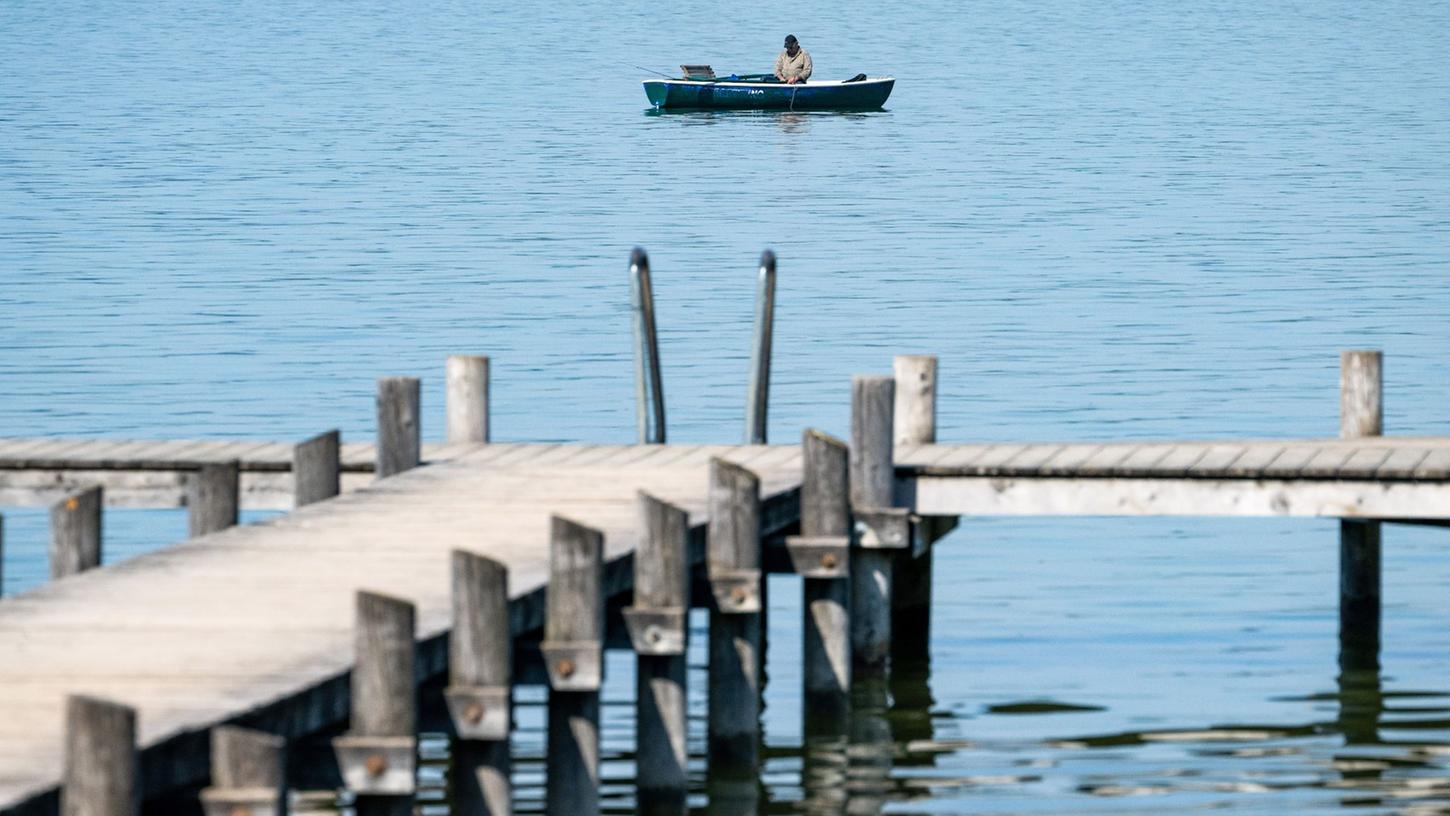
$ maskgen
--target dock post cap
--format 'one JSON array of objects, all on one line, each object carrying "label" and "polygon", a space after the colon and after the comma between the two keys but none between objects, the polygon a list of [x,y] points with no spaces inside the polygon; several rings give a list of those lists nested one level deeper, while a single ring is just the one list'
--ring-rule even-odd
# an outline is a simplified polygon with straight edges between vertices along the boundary
[{"label": "dock post cap", "polygon": [[683,607],[649,608],[631,606],[621,610],[633,649],[638,655],[655,656],[685,655],[687,614]]},{"label": "dock post cap", "polygon": [[635,267],[648,268],[648,259],[646,251],[641,247],[636,246],[632,249],[630,257],[630,265]]},{"label": "dock post cap", "polygon": [[241,813],[247,816],[281,816],[278,804],[278,791],[273,788],[257,787],[259,788],[203,788],[199,795],[205,816],[236,816]]},{"label": "dock post cap", "polygon": [[708,578],[719,612],[723,614],[755,614],[761,612],[761,590],[762,572],[757,569],[715,569],[710,571]]},{"label": "dock post cap", "polygon": [[865,549],[907,549],[912,546],[913,538],[912,532],[914,518],[908,508],[858,508],[853,510],[855,521],[856,546]]},{"label": "dock post cap", "polygon": [[846,536],[789,536],[785,543],[794,571],[803,578],[824,579],[843,579],[849,577],[850,538]]},{"label": "dock post cap", "polygon": [[502,741],[508,739],[510,723],[510,688],[506,686],[468,686],[450,685],[443,691],[451,720],[460,739],[482,741]]},{"label": "dock post cap", "polygon": [[417,741],[414,737],[345,735],[333,739],[332,743],[345,786],[352,793],[362,795],[387,795],[406,796],[416,792]]},{"label": "dock post cap", "polygon": [[767,248],[762,253],[760,260],[760,267],[771,274],[775,274],[776,262],[776,255],[771,249]]},{"label": "dock post cap", "polygon": [[539,646],[544,658],[551,689],[555,691],[578,692],[597,692],[602,686],[603,665],[601,644],[596,641],[545,641]]}]

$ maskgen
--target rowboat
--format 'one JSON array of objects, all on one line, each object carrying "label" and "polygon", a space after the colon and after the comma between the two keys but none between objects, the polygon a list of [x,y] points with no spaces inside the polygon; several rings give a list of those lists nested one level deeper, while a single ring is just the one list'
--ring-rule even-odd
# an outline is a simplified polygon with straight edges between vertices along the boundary
[{"label": "rowboat", "polygon": [[648,79],[643,81],[644,91],[654,108],[814,110],[873,110],[883,107],[894,86],[894,77],[866,77],[862,75],[849,80],[812,80],[806,83],[786,84],[769,75],[747,75],[704,79]]}]

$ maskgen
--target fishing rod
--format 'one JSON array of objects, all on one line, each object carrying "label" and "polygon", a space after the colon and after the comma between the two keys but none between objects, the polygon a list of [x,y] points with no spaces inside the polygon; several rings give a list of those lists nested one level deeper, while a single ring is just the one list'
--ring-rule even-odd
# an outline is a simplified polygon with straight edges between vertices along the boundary
[{"label": "fishing rod", "polygon": [[626,63],[620,63],[630,67],[666,78],[667,79],[672,79],[676,78],[667,74],[639,66]]}]

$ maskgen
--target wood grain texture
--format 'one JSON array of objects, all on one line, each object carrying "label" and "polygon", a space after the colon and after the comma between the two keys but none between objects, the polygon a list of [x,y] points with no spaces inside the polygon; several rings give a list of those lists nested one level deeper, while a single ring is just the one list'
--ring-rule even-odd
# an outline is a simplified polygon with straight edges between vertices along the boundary
[{"label": "wood grain texture", "polygon": [[[707,723],[707,750],[711,767],[724,774],[750,776],[759,770],[761,663],[763,656],[763,622],[761,614],[724,614],[716,603],[710,609]],[[707,537],[707,574],[713,577],[741,570],[759,570],[761,563],[760,517],[760,479],[755,473],[720,459],[710,462],[709,512],[710,516]]]},{"label": "wood grain texture", "polygon": [[102,488],[98,486],[75,493],[52,506],[50,513],[51,535],[49,558],[52,579],[59,579],[100,566],[102,556],[102,519],[103,497]]},{"label": "wood grain texture", "polygon": [[358,736],[414,736],[416,732],[416,711],[413,688],[415,656],[415,606],[410,602],[377,593],[362,591],[356,594],[355,659],[351,688],[351,733]]},{"label": "wood grain texture", "polygon": [[377,454],[376,475],[380,480],[416,467],[421,462],[421,407],[420,403],[421,383],[417,377],[384,377],[377,381]]},{"label": "wood grain texture", "polygon": [[850,497],[853,508],[892,506],[894,489],[893,438],[893,416],[895,397],[895,380],[889,377],[857,375],[852,379],[852,400],[850,454]]},{"label": "wood grain texture", "polygon": [[[856,375],[853,379],[850,452],[850,497],[853,510],[891,507],[894,501],[895,488],[892,438],[895,383],[892,378]],[[851,649],[854,671],[877,673],[885,670],[890,655],[894,553],[857,549],[853,551],[851,561]]]},{"label": "wood grain texture", "polygon": [[215,787],[236,789],[251,788],[270,788],[282,795],[285,787],[285,739],[271,734],[234,726],[219,726],[211,730],[211,756],[212,782]]},{"label": "wood grain texture", "polygon": [[65,714],[66,740],[64,775],[60,799],[62,816],[131,816],[140,810],[139,760],[136,748],[136,714],[132,708],[104,700],[76,695],[67,698]]},{"label": "wood grain texture", "polygon": [[[550,569],[545,626],[545,645],[555,642],[602,648],[604,633],[604,606],[602,581],[604,533],[555,515],[550,522]],[[599,810],[599,690],[563,691],[551,687],[548,700],[546,806],[547,814],[597,814]],[[567,676],[575,670],[551,667],[551,671]]]},{"label": "wood grain texture", "polygon": [[894,357],[893,366],[895,388],[893,413],[894,417],[893,434],[896,446],[936,442],[937,404],[936,400],[938,360],[935,356],[915,355]]},{"label": "wood grain texture", "polygon": [[193,538],[216,532],[238,524],[240,505],[240,464],[236,459],[231,461],[204,464],[195,472],[189,476],[187,481],[188,535]]},{"label": "wood grain texture", "polygon": [[[850,580],[804,578],[803,584],[803,644],[802,669],[807,731],[813,733],[838,731],[848,709],[851,680],[851,646],[849,612]],[[801,530],[803,536],[850,536],[849,482],[850,478],[849,453],[846,443],[819,431],[807,429],[802,436],[803,462],[801,497]]]},{"label": "wood grain texture", "polygon": [[[1381,526],[1378,521],[1340,520],[1340,570],[1339,593],[1340,621],[1340,664],[1343,671],[1377,670],[1380,644],[1382,561]],[[1346,439],[1377,437],[1383,433],[1383,359],[1380,351],[1352,350],[1341,353],[1340,396],[1340,437]],[[1354,451],[1350,451],[1339,457],[1327,457],[1322,451],[1300,471],[1306,475],[1332,475],[1347,464]]]},{"label": "wood grain texture", "polygon": [[485,356],[451,355],[446,360],[446,432],[449,443],[486,443],[490,441],[489,390],[490,360]]},{"label": "wood grain texture", "polygon": [[332,498],[341,492],[341,439],[339,430],[330,430],[296,445],[292,453],[295,506],[299,507]]},{"label": "wood grain texture", "polygon": [[1383,360],[1381,351],[1367,350],[1342,351],[1340,373],[1340,438],[1356,438],[1368,436],[1380,436],[1383,432]]},{"label": "wood grain texture", "polygon": [[450,683],[460,686],[488,687],[507,686],[511,683],[512,641],[509,625],[508,568],[492,558],[456,549],[452,554],[452,596],[453,628],[449,643]]}]

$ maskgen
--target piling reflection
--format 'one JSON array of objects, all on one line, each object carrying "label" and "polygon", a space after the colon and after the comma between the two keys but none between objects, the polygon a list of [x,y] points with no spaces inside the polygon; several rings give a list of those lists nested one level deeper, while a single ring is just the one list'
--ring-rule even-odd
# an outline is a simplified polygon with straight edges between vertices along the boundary
[{"label": "piling reflection", "polygon": [[1343,734],[1346,746],[1380,744],[1380,721],[1386,709],[1380,674],[1377,670],[1342,671],[1337,679],[1338,689],[1338,715],[1336,723],[1339,731]]},{"label": "piling reflection", "polygon": [[865,816],[881,813],[891,793],[891,777],[895,748],[888,711],[890,702],[889,685],[885,677],[868,677],[856,679],[852,694],[852,711],[846,751],[847,765],[846,790],[847,794],[846,813],[852,816]]}]

